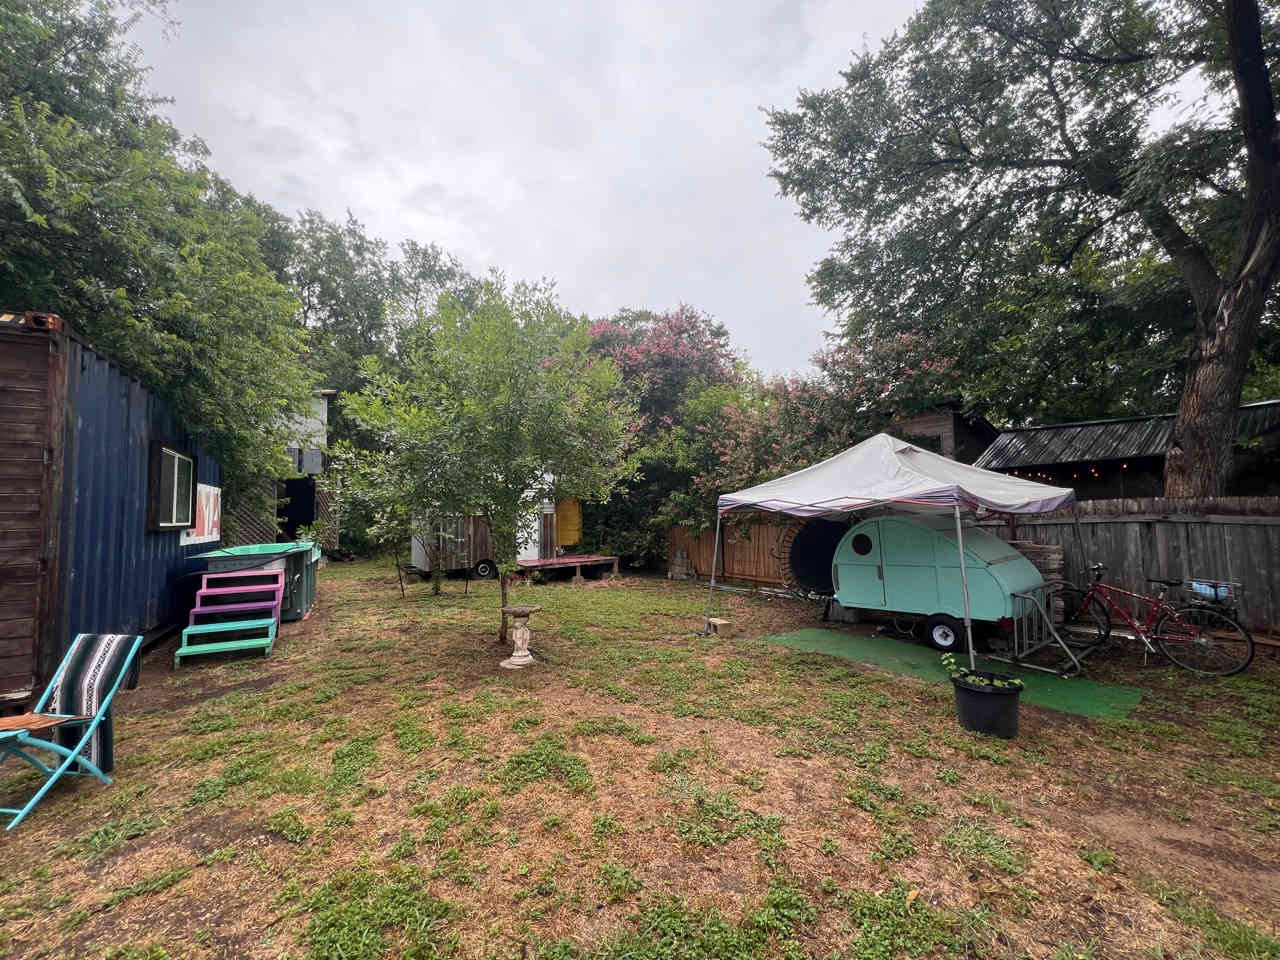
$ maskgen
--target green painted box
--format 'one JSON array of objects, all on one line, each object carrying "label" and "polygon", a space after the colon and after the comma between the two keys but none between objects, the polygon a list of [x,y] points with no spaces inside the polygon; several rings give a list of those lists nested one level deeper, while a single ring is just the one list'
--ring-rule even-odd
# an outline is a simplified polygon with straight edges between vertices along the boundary
[{"label": "green painted box", "polygon": [[320,551],[312,541],[255,544],[224,548],[195,555],[194,559],[206,559],[210,573],[252,570],[282,569],[286,572],[281,610],[281,620],[286,622],[300,620],[315,603],[317,569]]}]

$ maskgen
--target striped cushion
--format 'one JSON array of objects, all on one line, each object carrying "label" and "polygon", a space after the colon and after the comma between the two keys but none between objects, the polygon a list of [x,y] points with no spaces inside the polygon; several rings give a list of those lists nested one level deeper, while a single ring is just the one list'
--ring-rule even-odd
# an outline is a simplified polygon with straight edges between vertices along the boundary
[{"label": "striped cushion", "polygon": [[[128,661],[136,636],[120,634],[81,634],[76,637],[66,658],[66,668],[57,680],[45,709],[49,712],[79,715],[96,715]],[[105,773],[113,769],[113,739],[111,714],[109,710],[81,754]],[[83,725],[74,725],[56,730],[58,742],[68,748],[73,748],[83,736]]]}]

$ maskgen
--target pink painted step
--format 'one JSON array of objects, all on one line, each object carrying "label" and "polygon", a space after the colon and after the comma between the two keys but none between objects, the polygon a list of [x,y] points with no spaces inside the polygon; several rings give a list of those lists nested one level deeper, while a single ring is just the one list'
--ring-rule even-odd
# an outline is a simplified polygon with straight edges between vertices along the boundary
[{"label": "pink painted step", "polygon": [[232,571],[213,573],[205,573],[202,578],[201,589],[211,589],[211,581],[216,588],[218,581],[235,579],[240,580],[251,579],[261,581],[245,584],[237,584],[237,586],[248,588],[266,588],[277,586],[283,589],[285,572],[281,570],[252,570],[250,571]]},{"label": "pink painted step", "polygon": [[195,625],[197,616],[201,614],[246,613],[255,611],[268,612],[278,621],[280,614],[281,601],[278,599],[274,601],[268,601],[226,604],[209,606],[207,607],[198,605],[190,611],[189,626]]},{"label": "pink painted step", "polygon": [[284,586],[264,585],[204,588],[197,592],[197,598],[204,596],[220,596],[244,593],[274,593],[282,596]]}]

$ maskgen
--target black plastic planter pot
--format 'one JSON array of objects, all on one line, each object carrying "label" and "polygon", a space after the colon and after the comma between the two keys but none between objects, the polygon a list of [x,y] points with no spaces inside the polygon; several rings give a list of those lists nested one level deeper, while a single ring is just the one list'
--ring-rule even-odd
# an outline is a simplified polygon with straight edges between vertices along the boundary
[{"label": "black plastic planter pot", "polygon": [[[960,724],[964,729],[1007,739],[1015,738],[1018,731],[1018,713],[1021,688],[1006,688],[982,685],[961,679],[951,678],[955,690],[957,715]],[[1010,679],[1001,675],[978,672],[976,677]]]}]

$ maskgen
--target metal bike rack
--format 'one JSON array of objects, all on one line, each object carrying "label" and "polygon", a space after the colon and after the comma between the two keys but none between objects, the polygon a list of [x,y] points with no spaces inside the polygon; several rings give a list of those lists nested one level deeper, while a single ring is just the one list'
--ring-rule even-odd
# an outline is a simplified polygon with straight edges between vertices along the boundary
[{"label": "metal bike rack", "polygon": [[[1060,588],[1047,585],[1031,591],[1013,593],[1014,605],[1011,634],[1012,646],[1009,656],[987,655],[991,659],[1066,677],[1078,675],[1083,669],[1083,660],[1102,646],[1103,642],[1082,644],[1069,641],[1070,634],[1064,629],[1060,634],[1056,627],[1051,612],[1056,594]],[[1057,667],[1047,667],[1027,662],[1027,658],[1046,648],[1056,645],[1068,658]]]}]

